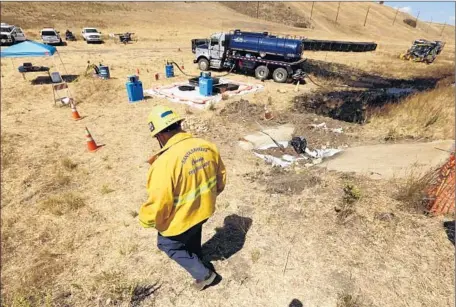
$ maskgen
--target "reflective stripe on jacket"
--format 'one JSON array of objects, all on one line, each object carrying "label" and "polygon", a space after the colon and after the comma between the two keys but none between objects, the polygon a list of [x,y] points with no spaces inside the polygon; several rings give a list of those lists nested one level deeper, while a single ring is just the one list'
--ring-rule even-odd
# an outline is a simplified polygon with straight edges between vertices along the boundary
[{"label": "reflective stripe on jacket", "polygon": [[139,212],[140,224],[144,227],[154,227],[164,236],[174,236],[182,233],[214,214],[217,195],[223,191],[226,181],[226,171],[217,148],[214,144],[201,139],[192,137],[189,133],[182,132],[173,136],[160,151],[156,156],[150,159],[152,163],[148,174],[147,189],[149,196],[147,202],[142,205]]}]

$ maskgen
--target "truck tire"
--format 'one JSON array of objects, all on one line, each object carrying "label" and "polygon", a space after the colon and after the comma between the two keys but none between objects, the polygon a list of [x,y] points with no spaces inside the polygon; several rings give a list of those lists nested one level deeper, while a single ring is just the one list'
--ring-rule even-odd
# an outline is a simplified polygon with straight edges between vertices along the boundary
[{"label": "truck tire", "polygon": [[280,68],[275,69],[272,76],[275,82],[280,83],[284,83],[287,81],[288,77],[288,73],[286,69],[284,68],[278,67]]},{"label": "truck tire", "polygon": [[202,58],[198,60],[198,66],[201,71],[208,71],[209,69],[209,61],[207,59],[203,58]]},{"label": "truck tire", "polygon": [[12,42],[11,40],[11,45],[14,45],[16,42],[15,37],[12,36],[11,38]]},{"label": "truck tire", "polygon": [[267,66],[261,65],[255,69],[255,78],[261,80],[266,80],[268,78],[269,74],[269,70]]}]

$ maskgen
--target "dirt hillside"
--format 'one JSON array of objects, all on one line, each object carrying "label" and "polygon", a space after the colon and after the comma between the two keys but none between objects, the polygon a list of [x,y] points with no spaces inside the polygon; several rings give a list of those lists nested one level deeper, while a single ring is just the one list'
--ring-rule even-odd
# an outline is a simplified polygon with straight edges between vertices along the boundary
[{"label": "dirt hillside", "polygon": [[[398,56],[417,38],[439,39],[439,25],[409,29],[398,15],[395,28],[391,27],[394,9],[372,3],[366,28],[362,24],[368,3],[342,3],[337,26],[333,22],[338,3],[315,3],[311,28],[293,27],[294,20],[281,23],[278,17],[288,15],[282,10],[292,10],[300,22],[309,19],[310,3],[287,2],[271,4],[278,9],[277,16],[252,16],[254,7],[242,12],[236,7],[214,2],[146,3],[9,2],[1,4],[1,21],[20,25],[30,39],[36,39],[40,27],[53,26],[64,33],[67,28],[77,34],[79,40],[57,48],[60,58],[1,59],[1,216],[2,306],[313,306],[343,307],[366,306],[454,306],[454,238],[446,226],[452,219],[447,216],[430,217],[423,214],[421,181],[414,177],[373,179],[352,170],[342,171],[303,165],[284,169],[272,166],[238,145],[244,136],[286,124],[294,127],[294,135],[305,137],[310,149],[339,148],[343,150],[382,144],[388,153],[389,144],[413,144],[454,139],[454,27],[447,26],[442,37],[448,43],[435,62],[429,65],[399,60]],[[186,118],[186,129],[196,136],[210,140],[218,146],[227,167],[228,185],[217,201],[217,211],[203,229],[204,252],[222,277],[220,283],[200,293],[193,292],[189,275],[156,248],[156,231],[139,227],[137,218],[139,206],[146,200],[147,159],[159,149],[158,143],[150,137],[146,121],[149,110],[156,105],[169,105]],[[151,96],[138,103],[129,103],[125,87],[127,76],[138,72],[145,89],[188,80],[187,76],[176,70],[176,78],[155,80],[155,73],[164,73],[165,60],[175,60],[188,75],[199,75],[190,48],[192,38],[208,37],[212,33],[236,28],[306,36],[318,39],[374,40],[380,45],[374,53],[305,52],[308,77],[300,86],[255,80],[252,76],[232,74],[227,77],[233,80],[263,85],[263,91],[220,101],[212,107],[200,110]],[[29,73],[24,80],[16,68],[25,62],[46,66],[65,75],[82,120],[73,121],[69,107],[54,101],[49,79],[43,74]],[[97,26],[105,37],[105,44],[89,45],[80,39],[81,27]],[[87,62],[108,64],[112,79],[102,80],[85,74]],[[134,32],[138,40],[125,46],[108,38],[108,33]],[[105,145],[95,153],[87,152],[85,126],[89,129],[96,142]],[[385,94],[392,90],[406,93],[398,98]],[[427,144],[426,160],[436,161]],[[265,108],[272,111],[273,119],[264,120]],[[444,157],[432,166],[426,162],[424,168],[435,169]],[[328,129],[314,127],[325,122]],[[380,165],[391,166],[384,157]]]}]

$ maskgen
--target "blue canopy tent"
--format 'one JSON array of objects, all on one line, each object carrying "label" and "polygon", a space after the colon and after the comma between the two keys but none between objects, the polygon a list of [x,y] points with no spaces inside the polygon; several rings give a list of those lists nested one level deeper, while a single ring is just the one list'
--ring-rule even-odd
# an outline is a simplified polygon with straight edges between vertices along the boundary
[{"label": "blue canopy tent", "polygon": [[[4,49],[0,51],[0,58],[11,58],[12,61],[14,57],[15,58],[40,57],[52,57],[56,52],[59,57],[61,63],[67,74],[66,68],[63,63],[58,52],[56,47],[48,45],[33,41],[26,41],[21,43],[20,43]],[[19,72],[21,72],[24,79],[26,79],[24,73],[29,72],[35,72],[46,71],[49,75],[53,82],[63,82],[65,86],[59,85],[53,86],[54,102],[55,100],[55,94],[56,90],[62,89],[66,89],[69,95],[69,90],[67,85],[61,78],[59,73],[49,74],[49,68],[45,67],[35,67],[38,69],[28,70],[22,70],[25,65],[19,68]],[[60,81],[55,81],[52,75],[57,74]]]},{"label": "blue canopy tent", "polygon": [[0,58],[10,58],[31,57],[40,57],[53,56],[57,51],[56,47],[47,45],[33,41],[27,41],[20,43],[4,49],[0,51]]},{"label": "blue canopy tent", "polygon": [[[14,58],[40,57],[50,57],[57,53],[59,56],[60,61],[66,73],[67,73],[66,68],[63,64],[58,51],[56,47],[48,45],[33,41],[28,40],[24,42],[11,46],[0,51],[0,58],[11,58],[11,60]],[[37,71],[49,71],[49,67],[44,70],[34,70]],[[20,70],[25,80],[24,72],[28,72]]]}]

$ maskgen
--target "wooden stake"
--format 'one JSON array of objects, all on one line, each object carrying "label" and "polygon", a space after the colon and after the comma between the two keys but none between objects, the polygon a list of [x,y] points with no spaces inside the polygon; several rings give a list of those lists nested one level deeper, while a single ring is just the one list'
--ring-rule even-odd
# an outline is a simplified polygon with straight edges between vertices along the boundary
[{"label": "wooden stake", "polygon": [[313,9],[314,7],[315,2],[312,2],[312,4],[310,16],[310,20],[312,20]]},{"label": "wooden stake", "polygon": [[364,27],[366,24],[367,18],[369,13],[370,7],[370,5],[367,10],[367,11],[364,22]]},{"label": "wooden stake", "polygon": [[336,13],[335,23],[337,23],[339,13],[341,2],[339,2],[338,6],[337,15]]},{"label": "wooden stake", "polygon": [[443,32],[445,28],[446,24],[446,22],[445,22],[441,32],[440,35],[441,37],[443,34]]},{"label": "wooden stake", "polygon": [[399,11],[399,9],[397,9],[396,12],[393,22],[392,26],[393,24],[394,26],[396,18]]},{"label": "wooden stake", "polygon": [[418,12],[415,22],[416,24],[416,28],[418,25],[418,23],[417,23],[419,15],[420,15],[420,12]]}]

